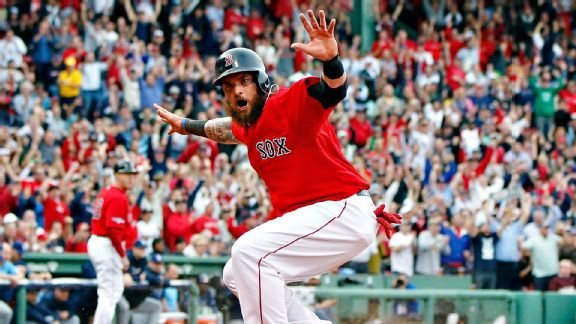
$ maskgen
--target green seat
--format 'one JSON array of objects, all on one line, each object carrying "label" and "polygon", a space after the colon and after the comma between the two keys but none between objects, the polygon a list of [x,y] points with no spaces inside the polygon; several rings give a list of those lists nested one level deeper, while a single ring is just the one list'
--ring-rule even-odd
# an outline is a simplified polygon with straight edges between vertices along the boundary
[{"label": "green seat", "polygon": [[572,294],[563,294],[548,292],[550,293],[544,293],[544,323],[556,323],[560,324],[567,323],[575,323],[574,320],[576,316],[576,295]]}]

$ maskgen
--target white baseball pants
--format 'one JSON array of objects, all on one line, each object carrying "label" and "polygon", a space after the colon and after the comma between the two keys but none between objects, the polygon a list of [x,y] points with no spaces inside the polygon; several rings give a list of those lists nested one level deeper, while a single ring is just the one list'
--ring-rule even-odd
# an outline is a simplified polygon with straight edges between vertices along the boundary
[{"label": "white baseball pants", "polygon": [[122,266],[122,262],[120,257],[113,246],[109,238],[105,237],[92,235],[88,242],[88,253],[91,261],[95,268],[97,275],[98,289],[97,287],[98,301],[97,308],[94,317],[94,324],[111,324],[115,313],[116,305],[122,297],[124,288]]},{"label": "white baseball pants", "polygon": [[239,298],[243,317],[246,324],[327,323],[321,320],[295,298],[286,283],[301,281],[326,272],[343,264],[364,250],[375,238],[378,225],[373,211],[375,207],[370,197],[354,195],[341,201],[326,201],[303,207],[261,225],[246,233],[237,240],[232,248],[231,257],[224,268],[223,279],[226,286]]}]

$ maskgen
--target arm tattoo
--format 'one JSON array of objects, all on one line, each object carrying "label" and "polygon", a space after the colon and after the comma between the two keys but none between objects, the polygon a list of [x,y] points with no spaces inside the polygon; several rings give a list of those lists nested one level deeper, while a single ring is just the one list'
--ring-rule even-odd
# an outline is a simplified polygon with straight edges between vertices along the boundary
[{"label": "arm tattoo", "polygon": [[211,139],[217,142],[227,144],[240,144],[241,142],[233,135],[232,130],[232,119],[229,117],[225,117],[223,118],[218,118],[210,120],[206,123],[205,127],[206,137]]},{"label": "arm tattoo", "polygon": [[182,129],[184,129],[187,133],[195,135],[200,136],[206,137],[205,126],[207,122],[206,120],[193,120],[188,118],[184,118],[182,121]]}]

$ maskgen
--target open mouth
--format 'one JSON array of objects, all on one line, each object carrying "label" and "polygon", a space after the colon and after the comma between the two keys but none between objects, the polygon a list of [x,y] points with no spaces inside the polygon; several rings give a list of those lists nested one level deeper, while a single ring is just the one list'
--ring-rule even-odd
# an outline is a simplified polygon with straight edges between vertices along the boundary
[{"label": "open mouth", "polygon": [[242,111],[247,109],[248,108],[247,105],[248,104],[247,100],[239,99],[241,100],[237,100],[237,109]]}]

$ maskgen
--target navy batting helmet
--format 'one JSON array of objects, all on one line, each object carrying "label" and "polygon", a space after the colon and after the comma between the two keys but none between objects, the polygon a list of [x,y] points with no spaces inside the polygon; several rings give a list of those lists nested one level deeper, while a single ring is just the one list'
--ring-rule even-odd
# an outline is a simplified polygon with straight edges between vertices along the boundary
[{"label": "navy batting helmet", "polygon": [[219,56],[215,64],[216,78],[213,83],[216,86],[220,86],[223,78],[229,75],[244,72],[252,72],[256,73],[258,83],[260,88],[263,92],[268,93],[270,86],[270,80],[265,70],[265,66],[262,60],[258,55],[258,54],[251,50],[246,48],[234,48],[225,52]]}]

